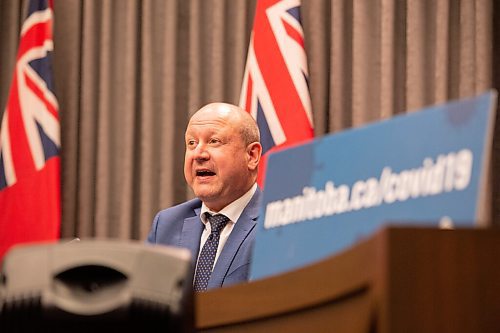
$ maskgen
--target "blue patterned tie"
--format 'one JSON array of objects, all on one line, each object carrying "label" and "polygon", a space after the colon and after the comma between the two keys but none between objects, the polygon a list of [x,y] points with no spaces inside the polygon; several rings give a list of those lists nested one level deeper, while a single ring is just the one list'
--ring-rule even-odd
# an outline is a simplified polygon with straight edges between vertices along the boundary
[{"label": "blue patterned tie", "polygon": [[206,213],[207,218],[211,226],[211,232],[202,249],[198,258],[197,266],[195,275],[194,288],[195,291],[205,291],[207,287],[214,263],[215,258],[217,251],[220,237],[220,233],[230,219],[221,214],[211,215]]}]

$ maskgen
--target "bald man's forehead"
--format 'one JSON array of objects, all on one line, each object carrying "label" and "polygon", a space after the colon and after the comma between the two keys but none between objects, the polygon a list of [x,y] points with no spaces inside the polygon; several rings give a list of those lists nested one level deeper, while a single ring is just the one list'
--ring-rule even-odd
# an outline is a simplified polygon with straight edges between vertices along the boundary
[{"label": "bald man's forehead", "polygon": [[195,113],[190,119],[189,124],[197,123],[202,122],[221,122],[225,123],[232,122],[235,116],[226,110],[216,109],[204,109]]}]

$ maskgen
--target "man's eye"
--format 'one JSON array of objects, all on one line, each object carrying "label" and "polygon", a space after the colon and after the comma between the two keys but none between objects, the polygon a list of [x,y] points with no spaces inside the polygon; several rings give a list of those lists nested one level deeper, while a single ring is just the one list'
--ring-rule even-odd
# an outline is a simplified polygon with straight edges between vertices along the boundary
[{"label": "man's eye", "polygon": [[214,144],[214,143],[218,143],[221,141],[215,138],[211,138],[213,139],[210,139],[209,143]]},{"label": "man's eye", "polygon": [[196,141],[194,140],[188,140],[186,143],[187,146],[194,146],[196,143]]}]

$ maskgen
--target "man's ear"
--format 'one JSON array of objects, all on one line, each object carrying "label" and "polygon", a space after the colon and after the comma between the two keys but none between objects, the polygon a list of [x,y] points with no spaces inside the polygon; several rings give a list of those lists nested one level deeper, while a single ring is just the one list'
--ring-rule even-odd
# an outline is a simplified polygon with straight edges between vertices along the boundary
[{"label": "man's ear", "polygon": [[261,144],[257,142],[253,142],[247,146],[247,148],[248,166],[250,170],[256,170],[260,161],[261,156],[262,152],[262,148]]}]

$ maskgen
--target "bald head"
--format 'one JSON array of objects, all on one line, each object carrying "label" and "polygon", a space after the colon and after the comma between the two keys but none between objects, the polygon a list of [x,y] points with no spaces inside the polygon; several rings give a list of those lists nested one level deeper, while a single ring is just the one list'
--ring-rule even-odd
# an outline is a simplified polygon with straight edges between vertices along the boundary
[{"label": "bald head", "polygon": [[187,127],[185,135],[186,149],[184,171],[186,180],[198,198],[202,200],[207,207],[216,212],[242,196],[251,189],[257,178],[258,166],[263,148],[259,142],[259,131],[256,123],[250,115],[242,109],[234,105],[223,103],[212,103],[203,107],[192,116]]},{"label": "bald head", "polygon": [[231,126],[239,131],[243,142],[246,145],[255,142],[260,142],[260,134],[257,123],[250,114],[238,106],[226,103],[217,102],[215,103],[211,103],[204,106],[195,113],[191,118],[189,123],[195,122],[206,117],[217,117],[225,120],[232,125]]}]

